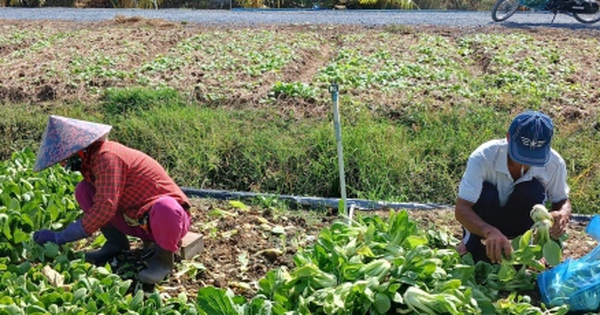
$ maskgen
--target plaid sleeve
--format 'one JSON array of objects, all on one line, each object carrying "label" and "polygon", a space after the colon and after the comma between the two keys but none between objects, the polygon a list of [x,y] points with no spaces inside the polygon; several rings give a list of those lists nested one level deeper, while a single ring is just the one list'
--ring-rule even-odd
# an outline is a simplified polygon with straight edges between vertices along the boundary
[{"label": "plaid sleeve", "polygon": [[94,185],[96,189],[92,207],[88,213],[83,217],[82,221],[85,231],[90,234],[96,231],[109,222],[117,212],[125,181],[127,166],[119,157],[108,152],[102,152],[97,158],[93,166],[93,172],[95,175],[95,180]]}]

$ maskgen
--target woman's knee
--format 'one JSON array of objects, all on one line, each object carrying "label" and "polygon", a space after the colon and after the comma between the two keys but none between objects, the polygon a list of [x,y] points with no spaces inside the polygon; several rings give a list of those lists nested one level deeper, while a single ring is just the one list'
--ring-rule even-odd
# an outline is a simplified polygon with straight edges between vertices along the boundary
[{"label": "woman's knee", "polygon": [[178,203],[176,199],[166,196],[167,197],[162,197],[157,200],[153,205],[151,209],[150,216],[166,217],[180,217],[180,212],[185,211],[182,206]]},{"label": "woman's knee", "polygon": [[190,227],[190,215],[173,197],[162,197],[155,202],[150,212],[150,227],[153,236],[157,243],[163,248],[172,251],[177,250],[179,241],[186,235]]}]

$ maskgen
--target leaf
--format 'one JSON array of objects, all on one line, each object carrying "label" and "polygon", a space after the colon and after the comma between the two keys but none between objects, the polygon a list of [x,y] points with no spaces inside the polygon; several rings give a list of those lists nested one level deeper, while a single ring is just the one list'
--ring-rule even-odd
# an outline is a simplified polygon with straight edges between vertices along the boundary
[{"label": "leaf", "polygon": [[463,264],[459,264],[453,267],[452,270],[452,274],[453,278],[458,279],[463,283],[467,283],[467,281],[471,278],[475,271],[475,267],[473,265]]},{"label": "leaf", "polygon": [[197,295],[197,301],[201,314],[220,315],[228,315],[239,314],[235,308],[233,302],[223,289],[218,289],[214,287],[205,287],[200,289]]},{"label": "leaf", "polygon": [[519,244],[520,248],[524,248],[530,244],[532,238],[533,232],[530,228],[530,230],[528,230],[521,236]]},{"label": "leaf", "polygon": [[14,301],[12,297],[8,296],[2,296],[4,297],[0,298],[0,305],[5,305],[14,304]]},{"label": "leaf", "polygon": [[338,203],[338,213],[342,213],[342,214],[346,215],[346,206],[343,199],[340,199]]},{"label": "leaf", "polygon": [[7,195],[20,195],[21,193],[20,187],[13,181],[8,181],[10,182],[6,182],[4,186],[4,190]]},{"label": "leaf", "polygon": [[20,202],[19,200],[15,198],[11,198],[11,199],[8,205],[8,209],[20,212],[21,207]]},{"label": "leaf", "polygon": [[513,278],[516,274],[517,273],[515,269],[512,264],[505,259],[503,259],[498,272],[498,279],[502,281],[508,281]]},{"label": "leaf", "polygon": [[28,305],[27,308],[26,313],[29,314],[47,314],[48,312],[46,309],[41,306],[37,305]]},{"label": "leaf", "polygon": [[[253,298],[249,303],[247,309],[250,309],[250,314],[260,315],[283,314],[288,310],[282,308],[282,306],[275,304],[271,301],[266,300],[259,298]],[[306,314],[305,312],[300,314]]]},{"label": "leaf", "polygon": [[245,204],[239,201],[230,201],[229,204],[233,207],[237,209],[244,210],[248,208]]},{"label": "leaf", "polygon": [[25,314],[23,310],[19,307],[13,304],[5,306],[0,306],[3,311],[2,313],[5,314],[14,315],[18,315]]},{"label": "leaf", "polygon": [[425,245],[427,244],[427,240],[426,236],[414,235],[410,235],[404,240],[403,245],[409,246],[407,247],[411,249],[415,248],[420,245]]},{"label": "leaf", "polygon": [[10,220],[9,219],[8,215],[4,213],[0,213],[0,228],[2,228],[2,232],[7,239],[10,240],[11,240]]},{"label": "leaf", "polygon": [[[34,229],[34,223],[30,216],[28,214],[24,213],[22,213],[21,218],[21,223],[22,227],[26,226],[27,225],[32,229]],[[31,203],[26,205],[27,206],[31,207]],[[33,208],[35,207],[34,205]],[[23,210],[25,210],[24,208]]]},{"label": "leaf", "polygon": [[375,300],[373,304],[375,311],[379,314],[385,314],[390,310],[391,306],[391,302],[389,297],[385,294],[381,293],[377,293],[375,296]]},{"label": "leaf", "polygon": [[285,228],[283,226],[277,225],[271,229],[271,233],[280,235],[281,234],[285,234]]},{"label": "leaf", "polygon": [[57,244],[49,242],[48,242],[44,244],[45,252],[44,251],[45,256],[49,257],[50,258],[54,258],[58,256],[59,254],[59,247]]},{"label": "leaf", "polygon": [[136,311],[141,309],[143,305],[144,295],[144,291],[142,290],[138,290],[133,298],[130,302],[129,304],[130,310]]},{"label": "leaf", "polygon": [[562,258],[562,251],[559,244],[553,240],[549,240],[551,241],[546,242],[543,247],[543,257],[545,258],[547,263],[551,266],[555,266],[559,264],[561,262]]},{"label": "leaf", "polygon": [[364,257],[376,257],[376,256],[371,249],[367,246],[363,246],[359,248],[358,248],[356,252],[358,254]]},{"label": "leaf", "polygon": [[51,220],[52,221],[56,221],[59,217],[60,210],[56,205],[54,202],[54,200],[51,200],[45,210],[50,214]]},{"label": "leaf", "polygon": [[88,295],[88,290],[85,288],[80,288],[76,290],[73,296],[73,303],[75,304],[79,304],[79,301],[84,301]]},{"label": "leaf", "polygon": [[21,229],[17,227],[13,232],[13,240],[15,244],[22,243],[29,239],[29,235],[21,230]]}]

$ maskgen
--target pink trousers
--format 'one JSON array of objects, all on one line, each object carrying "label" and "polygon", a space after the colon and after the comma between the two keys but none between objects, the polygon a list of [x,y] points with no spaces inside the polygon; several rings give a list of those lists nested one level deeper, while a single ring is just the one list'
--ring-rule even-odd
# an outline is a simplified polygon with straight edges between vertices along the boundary
[{"label": "pink trousers", "polygon": [[[166,196],[158,199],[151,208],[149,212],[149,233],[140,227],[134,227],[127,225],[120,210],[105,227],[113,227],[125,234],[137,237],[145,241],[156,242],[157,245],[164,249],[175,253],[179,248],[181,239],[189,232],[191,218],[188,212],[172,197]],[[92,207],[93,203],[93,199],[96,192],[95,187],[87,181],[82,181],[75,187],[75,197],[84,213],[88,213]]]}]

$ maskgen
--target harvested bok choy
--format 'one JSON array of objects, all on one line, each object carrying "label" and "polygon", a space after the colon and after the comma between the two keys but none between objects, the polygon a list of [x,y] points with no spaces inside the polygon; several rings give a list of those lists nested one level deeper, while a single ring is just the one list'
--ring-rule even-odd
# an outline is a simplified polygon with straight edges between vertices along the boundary
[{"label": "harvested bok choy", "polygon": [[471,314],[477,313],[477,303],[473,298],[463,295],[461,300],[459,293],[458,295],[456,291],[453,293],[447,293],[443,292],[431,293],[427,292],[420,288],[415,286],[409,286],[403,294],[403,301],[408,307],[408,309],[397,309],[396,313],[404,314],[412,312],[418,314],[426,314],[430,315],[439,314],[450,314],[454,315]]},{"label": "harvested bok choy", "polygon": [[530,216],[534,222],[534,223],[531,229],[533,233],[532,243],[535,245],[539,245],[542,249],[542,254],[546,261],[551,266],[555,266],[561,262],[562,258],[562,252],[561,247],[556,241],[551,239],[550,234],[550,230],[555,220],[543,204],[536,204],[530,212]]}]

